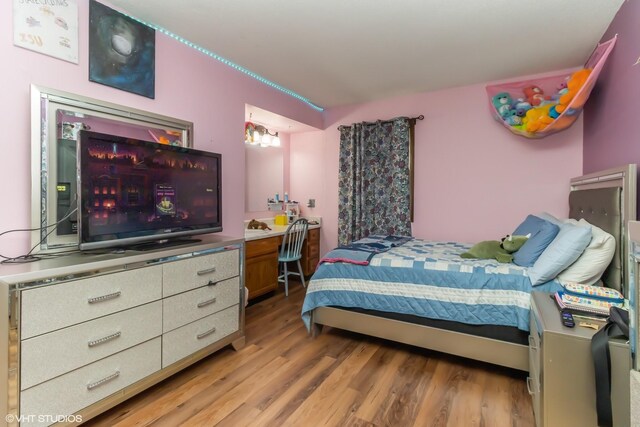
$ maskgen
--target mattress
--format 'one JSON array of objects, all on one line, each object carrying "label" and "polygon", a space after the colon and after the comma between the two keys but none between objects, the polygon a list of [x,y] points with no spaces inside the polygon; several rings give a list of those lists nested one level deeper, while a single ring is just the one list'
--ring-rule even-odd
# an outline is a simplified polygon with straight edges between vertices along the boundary
[{"label": "mattress", "polygon": [[311,312],[315,307],[327,306],[360,309],[414,316],[430,319],[457,322],[469,325],[496,325],[516,328],[526,332],[529,328],[530,295],[532,291],[554,292],[561,289],[560,283],[554,280],[535,287],[531,286],[527,268],[509,264],[501,264],[494,260],[463,259],[459,255],[468,250],[472,245],[455,242],[436,242],[414,239],[399,246],[391,247],[388,251],[375,254],[366,266],[342,262],[323,262],[310,280],[302,311],[303,320],[309,329]]}]

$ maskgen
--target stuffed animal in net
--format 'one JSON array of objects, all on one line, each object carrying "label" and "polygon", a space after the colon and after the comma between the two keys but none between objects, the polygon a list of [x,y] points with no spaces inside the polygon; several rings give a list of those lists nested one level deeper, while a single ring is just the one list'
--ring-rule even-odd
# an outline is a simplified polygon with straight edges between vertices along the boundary
[{"label": "stuffed animal in net", "polygon": [[254,219],[252,219],[248,224],[247,229],[252,229],[271,230],[271,229],[265,222],[261,222]]},{"label": "stuffed animal in net", "polygon": [[495,259],[501,263],[510,263],[513,259],[513,253],[520,249],[529,238],[530,234],[524,236],[516,235],[508,235],[500,241],[494,240],[479,242],[469,249],[469,251],[461,254],[461,258],[472,259]]},{"label": "stuffed animal in net", "polygon": [[518,115],[516,110],[510,110],[508,114],[504,117],[504,122],[511,126],[517,126],[522,125],[522,118]]},{"label": "stuffed animal in net", "polygon": [[544,101],[550,98],[545,96],[543,91],[540,87],[533,85],[524,88],[523,91],[528,103],[532,106],[537,106],[541,105]]},{"label": "stuffed animal in net", "polygon": [[514,108],[516,112],[517,115],[521,118],[525,116],[526,112],[532,108],[531,104],[524,99],[523,98],[519,98],[514,101]]},{"label": "stuffed animal in net", "polygon": [[546,104],[546,105],[535,107],[527,111],[525,116],[522,120],[522,122],[525,126],[526,132],[535,132],[544,130],[544,129],[555,120],[551,117],[549,113],[553,106],[550,104]]},{"label": "stuffed animal in net", "polygon": [[504,118],[508,115],[510,110],[511,110],[513,101],[511,96],[506,92],[501,92],[492,97],[492,103],[494,107],[500,116]]},{"label": "stuffed animal in net", "polygon": [[582,69],[573,73],[567,82],[567,92],[560,96],[558,103],[555,107],[555,109],[558,113],[562,113],[568,106],[575,96],[580,90],[587,80],[592,70],[590,69]]}]

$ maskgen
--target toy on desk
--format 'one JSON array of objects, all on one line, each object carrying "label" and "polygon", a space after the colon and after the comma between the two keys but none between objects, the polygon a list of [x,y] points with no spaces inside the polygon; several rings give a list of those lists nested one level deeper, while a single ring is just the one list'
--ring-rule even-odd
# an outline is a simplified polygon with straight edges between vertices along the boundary
[{"label": "toy on desk", "polygon": [[248,229],[256,229],[267,230],[271,230],[271,229],[265,222],[261,222],[254,219],[252,219],[248,224],[247,230]]}]

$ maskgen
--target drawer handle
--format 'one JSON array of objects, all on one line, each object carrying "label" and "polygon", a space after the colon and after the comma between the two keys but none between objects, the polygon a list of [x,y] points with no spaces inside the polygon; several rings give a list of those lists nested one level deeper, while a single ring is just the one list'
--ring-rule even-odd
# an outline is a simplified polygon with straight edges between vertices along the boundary
[{"label": "drawer handle", "polygon": [[213,328],[209,330],[197,335],[197,340],[202,339],[216,332],[216,328],[214,326]]},{"label": "drawer handle", "polygon": [[538,347],[535,343],[534,337],[530,335],[528,336],[529,346],[531,350],[537,350],[538,348]]},{"label": "drawer handle", "polygon": [[212,299],[200,302],[197,304],[197,308],[202,308],[215,303],[216,301],[216,297],[212,298]]},{"label": "drawer handle", "polygon": [[94,340],[88,342],[88,347],[92,347],[105,343],[121,336],[121,332],[119,331],[113,334]]},{"label": "drawer handle", "polygon": [[88,299],[88,303],[91,304],[97,303],[117,298],[117,297],[121,296],[121,291],[118,291],[113,293],[104,295],[97,297],[93,297]]},{"label": "drawer handle", "polygon": [[205,275],[207,274],[216,272],[216,267],[211,267],[213,268],[210,268],[198,271],[197,274],[198,275],[200,276]]},{"label": "drawer handle", "polygon": [[88,390],[92,390],[116,378],[120,376],[120,371],[117,371],[112,374],[100,380],[88,384],[87,387]]}]

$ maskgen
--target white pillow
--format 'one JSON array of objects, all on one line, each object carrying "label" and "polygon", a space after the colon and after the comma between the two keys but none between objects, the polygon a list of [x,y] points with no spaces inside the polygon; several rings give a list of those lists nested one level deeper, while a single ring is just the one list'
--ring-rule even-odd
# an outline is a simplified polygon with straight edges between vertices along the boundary
[{"label": "white pillow", "polygon": [[596,283],[600,278],[610,263],[615,253],[616,246],[616,242],[614,237],[600,228],[589,223],[583,219],[579,221],[569,220],[566,221],[574,224],[587,225],[591,226],[592,238],[589,244],[579,258],[572,264],[558,275],[557,279],[563,282],[568,281],[591,285]]},{"label": "white pillow", "polygon": [[565,220],[562,220],[557,218],[551,214],[547,212],[541,212],[540,214],[536,214],[537,217],[541,218],[550,222],[560,227]]}]

